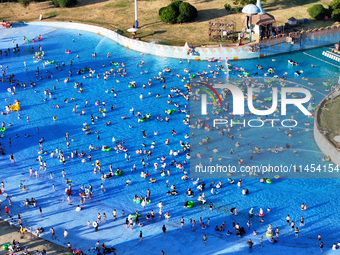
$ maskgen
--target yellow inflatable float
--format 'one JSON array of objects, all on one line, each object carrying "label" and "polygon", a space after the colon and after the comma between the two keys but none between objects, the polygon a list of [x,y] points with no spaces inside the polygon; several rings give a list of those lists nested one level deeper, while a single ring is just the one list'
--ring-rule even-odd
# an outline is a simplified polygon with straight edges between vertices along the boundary
[{"label": "yellow inflatable float", "polygon": [[13,104],[10,108],[11,111],[19,111],[20,109],[20,104],[18,100],[16,100],[14,106]]}]

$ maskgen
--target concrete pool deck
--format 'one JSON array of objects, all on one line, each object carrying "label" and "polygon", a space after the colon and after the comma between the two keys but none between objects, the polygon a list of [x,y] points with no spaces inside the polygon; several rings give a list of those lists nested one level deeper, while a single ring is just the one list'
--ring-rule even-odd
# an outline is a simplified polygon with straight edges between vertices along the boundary
[{"label": "concrete pool deck", "polygon": [[253,43],[248,45],[221,47],[210,47],[206,46],[190,48],[190,54],[188,48],[184,47],[166,45],[144,42],[123,36],[114,31],[101,27],[79,23],[67,22],[30,22],[29,25],[37,25],[81,30],[96,33],[107,37],[113,40],[119,44],[127,48],[144,53],[163,57],[172,58],[196,60],[207,60],[212,58],[219,59],[223,59],[228,58],[229,60],[248,59],[270,56],[290,52],[309,49],[327,45],[340,41],[340,26],[335,26],[293,33],[291,33],[287,36],[278,37],[262,40],[258,43]]}]

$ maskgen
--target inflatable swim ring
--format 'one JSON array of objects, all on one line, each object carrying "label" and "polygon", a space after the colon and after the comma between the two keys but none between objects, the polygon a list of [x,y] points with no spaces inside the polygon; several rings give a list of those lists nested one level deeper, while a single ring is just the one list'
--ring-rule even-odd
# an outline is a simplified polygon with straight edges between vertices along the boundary
[{"label": "inflatable swim ring", "polygon": [[116,171],[115,175],[117,176],[121,176],[124,172],[125,171],[120,171],[118,174]]},{"label": "inflatable swim ring", "polygon": [[270,232],[267,231],[266,234],[267,237],[272,237],[273,236],[273,232],[272,231]]},{"label": "inflatable swim ring", "polygon": [[266,183],[271,184],[272,182],[272,180],[268,178],[266,179]]},{"label": "inflatable swim ring", "polygon": [[[136,217],[135,213],[134,215],[131,215],[131,218],[136,218]],[[138,214],[138,218],[142,217],[142,215],[140,214]]]},{"label": "inflatable swim ring", "polygon": [[111,151],[112,149],[110,146],[109,148],[103,149],[102,150],[102,151],[107,152],[107,151]]},{"label": "inflatable swim ring", "polygon": [[279,175],[275,175],[274,178],[279,179],[281,177]]},{"label": "inflatable swim ring", "polygon": [[187,208],[192,208],[194,204],[194,201],[188,201]]}]

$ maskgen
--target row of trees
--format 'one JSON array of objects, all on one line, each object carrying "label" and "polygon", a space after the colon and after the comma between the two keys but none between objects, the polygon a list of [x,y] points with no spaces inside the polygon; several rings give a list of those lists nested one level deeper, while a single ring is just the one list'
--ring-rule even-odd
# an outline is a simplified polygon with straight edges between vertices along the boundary
[{"label": "row of trees", "polygon": [[326,8],[322,5],[320,4],[316,4],[311,7],[307,10],[310,16],[318,20],[324,20],[326,16],[327,17],[329,18],[330,17],[335,21],[340,21],[340,0],[334,0],[329,4],[328,8]]},{"label": "row of trees", "polygon": [[[77,0],[52,0],[53,5],[57,7],[69,7],[73,6],[77,4]],[[11,0],[15,2],[19,1],[24,7],[26,7],[32,2],[40,2],[45,0]]]}]

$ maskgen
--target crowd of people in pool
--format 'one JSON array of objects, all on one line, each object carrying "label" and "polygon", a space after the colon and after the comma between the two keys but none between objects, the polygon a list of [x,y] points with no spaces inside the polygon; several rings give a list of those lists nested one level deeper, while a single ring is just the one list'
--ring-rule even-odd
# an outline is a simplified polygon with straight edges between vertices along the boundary
[{"label": "crowd of people in pool", "polygon": [[[190,95],[196,97],[199,101],[199,96],[194,88],[188,85],[182,88],[178,85],[167,90],[165,73],[169,73],[181,81],[196,76],[207,82],[209,74],[216,78],[226,67],[219,63],[213,68],[210,64],[207,68],[214,69],[209,72],[205,71],[192,74],[188,69],[184,69],[185,75],[171,73],[171,69],[167,68],[150,78],[147,84],[142,85],[137,82],[130,83],[132,89],[140,86],[149,89],[148,95],[153,95],[150,87],[158,82],[168,94],[166,99],[168,104],[168,109],[160,109],[160,114],[151,121],[171,123],[171,115],[176,113],[183,114],[183,124],[193,129],[203,129],[208,132],[215,130],[207,124],[208,119],[198,118],[191,116],[188,111],[188,103],[178,103],[179,99],[189,100]],[[70,160],[79,158],[82,163],[91,163],[94,174],[99,174],[102,181],[123,175],[124,171],[120,168],[115,169],[110,163],[108,174],[104,173],[100,159],[92,160],[92,151],[96,150],[109,151],[124,154],[127,167],[129,164],[132,145],[126,144],[124,138],[117,140],[113,137],[112,146],[104,145],[97,147],[90,144],[88,148],[76,148],[72,147],[72,136],[67,132],[65,136],[66,146],[65,150],[72,151],[66,154],[62,149],[56,148],[52,151],[44,146],[44,137],[38,142],[39,154],[46,154],[51,156],[54,160],[58,160],[67,167]],[[141,204],[144,209],[151,200],[151,191],[153,183],[157,182],[158,177],[155,175],[151,176],[145,167],[151,164],[147,161],[153,154],[157,153],[156,144],[150,134],[157,135],[157,131],[143,130],[139,133],[133,135],[144,137],[146,142],[139,146],[143,147],[135,150],[136,154],[141,160],[141,178],[148,180],[150,187],[146,194],[140,195],[135,194],[133,201],[137,204]],[[159,176],[171,176],[169,165],[182,172],[181,180],[190,182],[187,170],[191,147],[189,141],[184,142],[180,140],[181,150],[168,149],[171,156],[186,155],[183,161],[173,159],[169,164],[164,155],[159,155],[159,160],[154,165],[155,170],[159,171]],[[133,213],[127,213],[127,210],[121,210],[120,216],[115,208],[112,213],[113,221],[120,217],[125,218],[126,228],[131,230],[135,226],[142,227],[146,224],[156,221],[157,218],[169,221],[171,217],[170,212],[163,213],[164,204],[161,200],[157,205],[159,209],[158,214],[152,210],[142,214],[138,209]],[[74,183],[68,179],[64,169],[61,174],[64,180],[65,192],[68,204],[71,204],[71,196],[75,201],[78,196],[80,201],[75,210],[80,211],[85,203],[91,203],[91,198],[96,195],[96,191],[106,192],[103,182],[99,187],[94,187],[90,184],[81,186],[78,192],[74,191]],[[236,139],[231,128],[228,124],[222,129],[216,128],[220,135],[225,135],[234,142],[236,147],[243,146],[248,146],[251,153],[250,161],[256,156],[252,153],[279,153],[286,149],[290,148],[290,144],[285,141],[280,144],[266,150],[259,147],[262,142],[257,145],[250,143],[245,144],[242,139]],[[205,181],[198,179],[192,183],[197,190],[188,188],[186,192],[188,198],[183,206],[189,209],[195,204],[202,205],[203,210],[214,210],[214,205],[205,194],[206,188]],[[127,75],[126,64],[113,61],[109,61],[110,68],[104,71],[103,77],[90,67],[85,66],[77,71],[78,77],[85,79],[97,77],[106,80],[110,77],[123,78]],[[87,114],[85,110],[89,102],[86,100],[83,106],[76,104],[72,111],[86,116],[95,130],[98,119],[103,118],[110,113],[105,109],[107,102],[99,100],[95,102],[99,114]],[[251,224],[249,220],[246,228],[233,221],[232,225],[227,227],[226,222],[222,222],[220,226],[216,225],[215,230],[219,232],[224,232],[228,236],[233,235],[242,236],[246,233],[246,229],[251,230]],[[1,64],[2,78],[12,86],[11,92],[17,89],[26,89],[25,81],[16,80],[14,74],[6,75],[11,69],[6,65],[6,72]],[[38,66],[33,79],[37,81],[58,76],[58,71],[62,70],[68,66],[64,62],[61,64],[55,63],[56,70],[53,74],[50,70],[45,78]],[[40,178],[39,171],[50,172],[42,156],[38,156],[36,171],[30,168],[28,173],[31,178]],[[178,142],[179,135],[188,140],[189,134],[178,134],[175,127],[180,123],[173,123],[171,133],[165,135],[164,144],[168,145],[170,140]],[[229,178],[227,182],[211,182],[209,188],[211,195],[216,195],[223,186],[234,184],[234,180]],[[149,114],[131,108],[131,115],[138,123],[152,119]],[[100,231],[100,226],[108,220],[105,214],[98,213],[97,218],[92,224],[88,221],[88,227],[93,227],[96,231]],[[237,121],[236,117],[226,113],[230,107],[228,101],[220,112],[216,108],[212,111],[212,115],[218,115],[223,118],[228,118]],[[164,194],[175,196],[185,193],[177,189],[175,185],[166,180],[166,189]],[[258,87],[256,98],[261,91],[271,90],[274,80],[267,83],[257,83],[252,80],[252,85]],[[279,229],[274,230],[277,238],[273,238],[274,232],[270,223],[266,235],[271,242],[277,243],[279,235]],[[92,131],[89,125],[85,121],[82,128],[83,135],[96,134],[99,142],[100,138],[98,131]],[[286,220],[297,238],[299,230],[287,215]],[[116,252],[105,245],[100,245],[98,241],[95,246],[98,252],[109,251]],[[258,214],[254,214],[251,209],[248,217],[259,216],[259,222],[264,223],[264,214],[262,208]],[[80,94],[86,89],[86,85],[81,82],[76,82],[74,86]],[[203,231],[210,226],[210,218],[205,223],[201,217],[198,224]],[[54,90],[45,89],[43,93],[47,96],[46,100],[54,100]],[[38,60],[44,59],[44,54],[40,44],[34,57]],[[33,198],[25,200],[25,206],[37,206],[37,201]],[[241,68],[231,70],[235,74],[242,70],[242,77],[250,76]],[[190,220],[191,230],[196,231],[196,222],[191,216]],[[116,99],[119,92],[112,88],[104,92],[113,94]],[[244,185],[244,180],[240,179],[235,186],[235,190]],[[288,139],[293,136],[293,129],[285,130]],[[275,75],[275,69],[269,67],[266,75]],[[238,166],[243,164],[248,160],[238,157]],[[240,192],[244,195],[250,194],[248,188],[244,188]],[[142,60],[135,65],[142,67],[147,64]],[[228,90],[221,93],[222,99],[227,98]],[[260,108],[270,108],[259,100]],[[51,228],[52,239],[56,238],[55,230]],[[44,61],[43,68],[52,63],[52,61]],[[237,215],[237,208],[232,208],[231,214]],[[137,165],[132,165],[131,172],[137,171]],[[48,176],[51,181],[55,178],[51,171]],[[247,243],[250,249],[254,243],[250,239]],[[181,217],[181,226],[185,227],[185,219]],[[72,59],[69,66],[76,65],[76,60]],[[207,143],[203,150],[207,151],[211,149]],[[27,187],[21,184],[20,189],[26,191]],[[300,228],[304,223],[304,219],[301,215]],[[126,182],[126,186],[132,185],[129,178]],[[66,98],[64,104],[74,101]],[[235,148],[231,148],[230,153],[235,154]],[[112,104],[109,108],[114,112],[115,108]],[[30,81],[31,88],[35,86],[34,82]],[[192,197],[198,194],[197,202]],[[253,235],[257,237],[257,232],[253,229]],[[203,240],[206,245],[207,239],[206,234]],[[164,224],[162,230],[165,235],[166,231]],[[71,69],[68,76],[74,76]],[[263,235],[260,240],[260,246],[262,246]],[[66,50],[65,53],[71,54],[71,50]],[[21,217],[19,213],[18,219],[22,224]],[[262,71],[263,67],[258,65],[258,69]],[[251,85],[245,82],[241,86]],[[10,114],[11,110],[7,110],[5,114]],[[210,157],[212,162],[214,157],[213,153]],[[67,238],[67,229],[63,236]],[[216,147],[213,152],[219,153]],[[144,94],[140,94],[139,98],[143,98]],[[112,125],[110,121],[105,126]],[[139,238],[142,242],[142,232]],[[91,55],[96,58],[97,53]],[[154,96],[159,99],[160,94]],[[53,106],[58,109],[59,104]],[[3,123],[3,127],[10,126]],[[67,77],[64,82],[69,82]],[[17,118],[22,118],[19,113]],[[52,120],[57,120],[56,115]],[[121,116],[123,120],[127,116]],[[299,136],[299,130],[295,133]],[[270,213],[269,207],[266,213]],[[16,48],[19,53],[18,44]],[[26,120],[29,122],[29,115]],[[282,131],[277,127],[278,132]],[[77,53],[77,58],[81,57]],[[23,66],[27,67],[25,62]],[[54,183],[52,187],[55,190]],[[41,215],[42,210],[40,206]]]}]

